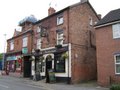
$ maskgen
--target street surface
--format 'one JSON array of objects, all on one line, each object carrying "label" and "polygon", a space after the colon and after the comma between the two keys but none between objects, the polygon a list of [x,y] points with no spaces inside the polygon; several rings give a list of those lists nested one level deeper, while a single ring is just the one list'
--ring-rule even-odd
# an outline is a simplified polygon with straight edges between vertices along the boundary
[{"label": "street surface", "polygon": [[4,76],[0,76],[0,90],[46,90],[44,89],[43,88],[43,87],[32,85],[28,84],[22,79],[12,77]]},{"label": "street surface", "polygon": [[45,83],[45,81],[34,81],[28,78],[21,78],[9,76],[3,75],[5,76],[0,75],[0,90],[109,90],[109,88],[104,88],[99,86],[98,87],[96,83],[91,83],[79,84],[71,85],[64,83],[56,83],[48,84],[50,83]]}]

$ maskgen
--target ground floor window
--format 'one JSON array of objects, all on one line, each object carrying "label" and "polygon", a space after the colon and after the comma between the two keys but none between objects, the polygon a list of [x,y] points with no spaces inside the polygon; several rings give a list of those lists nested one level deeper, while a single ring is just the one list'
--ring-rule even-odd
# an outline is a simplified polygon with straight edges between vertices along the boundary
[{"label": "ground floor window", "polygon": [[56,54],[55,57],[55,65],[54,63],[55,68],[55,72],[65,72],[65,58],[62,58],[62,53],[58,54]]},{"label": "ground floor window", "polygon": [[116,74],[120,74],[120,53],[119,55],[115,55],[115,72]]},{"label": "ground floor window", "polygon": [[21,69],[21,63],[18,62],[18,60],[13,60],[11,61],[7,61],[7,70],[11,71],[9,72],[14,72],[22,70]]}]

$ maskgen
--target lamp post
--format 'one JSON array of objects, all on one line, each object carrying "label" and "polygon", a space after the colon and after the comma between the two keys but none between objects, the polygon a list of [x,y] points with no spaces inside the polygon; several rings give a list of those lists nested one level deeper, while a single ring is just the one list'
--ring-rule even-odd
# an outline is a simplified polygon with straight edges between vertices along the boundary
[{"label": "lamp post", "polygon": [[4,34],[4,40],[5,38],[4,43],[4,50],[3,55],[3,59],[2,66],[3,64],[2,68],[4,71],[5,67],[5,53],[6,41],[6,34]]}]

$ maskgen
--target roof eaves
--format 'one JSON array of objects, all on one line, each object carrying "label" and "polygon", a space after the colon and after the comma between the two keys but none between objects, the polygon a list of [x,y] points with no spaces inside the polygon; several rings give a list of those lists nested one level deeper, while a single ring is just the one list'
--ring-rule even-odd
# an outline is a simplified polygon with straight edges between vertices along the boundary
[{"label": "roof eaves", "polygon": [[29,31],[22,32],[16,36],[13,37],[7,40],[8,41],[13,39],[17,37],[25,34],[31,32],[33,32],[33,30],[27,30]]},{"label": "roof eaves", "polygon": [[48,16],[40,20],[35,23],[34,24],[34,25],[38,24],[43,21],[51,17],[61,13],[62,12],[70,8],[69,7],[69,6],[59,11]]},{"label": "roof eaves", "polygon": [[117,24],[115,23],[120,23],[120,20],[115,21],[111,22],[98,25],[95,25],[95,28],[99,28],[104,27],[110,25]]}]

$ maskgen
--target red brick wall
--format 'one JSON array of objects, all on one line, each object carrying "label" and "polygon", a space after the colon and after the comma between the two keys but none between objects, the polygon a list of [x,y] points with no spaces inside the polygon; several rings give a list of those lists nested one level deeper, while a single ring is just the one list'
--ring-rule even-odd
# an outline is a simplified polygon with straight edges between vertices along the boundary
[{"label": "red brick wall", "polygon": [[[95,79],[96,79],[96,51],[94,47],[95,47],[95,30],[92,25],[91,27],[89,24],[91,16],[93,20],[93,25],[94,23],[94,22],[98,21],[98,18],[94,12],[91,8],[86,2],[85,4],[76,6],[77,7],[69,7],[71,8],[66,10],[62,13],[60,13],[60,15],[63,14],[64,19],[64,23],[63,24],[58,26],[57,23],[57,16],[59,16],[59,14],[55,15],[49,18],[45,19],[38,24],[43,26],[48,27],[48,29],[50,42],[48,45],[47,39],[43,37],[42,40],[42,48],[54,47],[56,44],[56,30],[61,29],[65,30],[64,31],[65,38],[64,43],[72,43],[72,49],[71,53],[72,63],[71,65],[72,69],[72,83],[76,83],[88,80]],[[36,47],[36,38],[40,37],[36,34],[36,30],[37,26],[35,26],[34,35],[35,33],[34,48]],[[91,36],[90,34],[91,32]]]},{"label": "red brick wall", "polygon": [[[112,26],[106,26],[108,27],[104,27],[96,29],[96,38],[97,54],[97,65],[98,77],[98,81],[99,85],[105,86],[110,84],[110,82],[113,82],[111,83],[118,81],[120,81],[120,77],[116,75],[115,74],[115,67],[114,54],[118,52],[120,52],[120,40],[118,39],[113,39],[112,32]],[[110,79],[111,77],[111,80]]]},{"label": "red brick wall", "polygon": [[[34,32],[35,36],[34,44],[34,48],[36,48],[36,38],[39,38],[39,36],[36,32],[37,28],[37,26],[41,25],[42,26],[47,27],[47,30],[49,34],[49,42],[48,42],[46,37],[42,37],[42,48],[55,47],[55,45],[58,43],[56,42],[57,40],[56,30],[61,29],[64,31],[64,37],[65,35],[64,44],[67,43],[68,37],[68,33],[67,35],[68,29],[68,16],[67,18],[68,14],[67,16],[67,11],[62,11],[64,12],[59,13],[61,14],[55,15],[49,18],[42,21],[42,22],[35,26]],[[63,15],[64,21],[64,23],[60,25],[57,25],[57,16],[60,16],[58,15]]]},{"label": "red brick wall", "polygon": [[[94,22],[98,21],[98,19],[94,12],[93,11],[87,3],[81,5],[79,5],[75,7],[71,7],[69,14],[70,12],[69,18],[70,16],[69,22],[70,20],[69,24],[70,22],[69,29],[70,29],[69,34],[70,35],[69,38],[71,44],[72,42],[72,83],[76,83],[88,80],[95,79],[96,79],[96,52],[95,48],[91,47],[94,46],[95,46],[95,30],[92,25],[91,27],[89,24],[91,16],[93,20],[93,25],[94,23]],[[91,32],[91,36],[90,36],[89,32]]]},{"label": "red brick wall", "polygon": [[[23,37],[25,35],[20,35],[22,36],[19,36],[11,40],[14,40],[14,50],[11,51],[10,48],[10,40],[7,41],[7,52],[16,52],[22,50],[22,45],[23,41],[22,43]],[[27,45],[28,49],[28,53],[31,53],[32,47],[32,38],[31,33],[27,33],[26,35],[28,36],[28,47]]]}]

